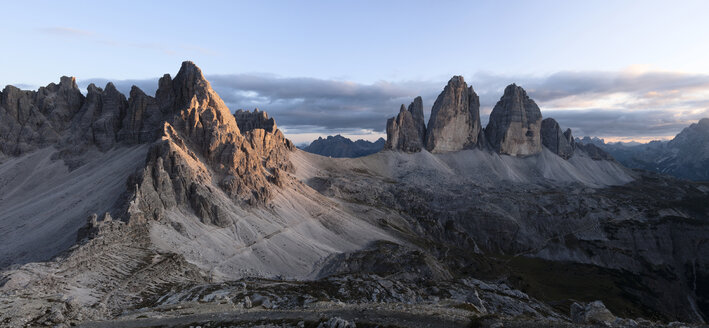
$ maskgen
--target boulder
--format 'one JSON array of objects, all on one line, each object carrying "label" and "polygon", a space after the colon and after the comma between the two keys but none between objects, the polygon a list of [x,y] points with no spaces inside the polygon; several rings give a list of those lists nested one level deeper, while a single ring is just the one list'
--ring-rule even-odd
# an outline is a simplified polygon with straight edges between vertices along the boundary
[{"label": "boulder", "polygon": [[541,130],[542,115],[538,106],[527,94],[525,90],[514,83],[506,87],[503,95],[491,112],[489,122],[485,129],[485,135],[490,146],[499,153],[515,156],[531,155],[540,153],[542,149]]},{"label": "boulder", "polygon": [[609,325],[617,319],[605,306],[602,301],[598,301],[591,302],[584,305],[574,302],[570,308],[570,315],[572,322],[579,324]]},{"label": "boulder", "polygon": [[338,317],[334,317],[327,320],[329,321],[321,322],[318,326],[318,328],[356,328],[356,324],[354,323]]},{"label": "boulder", "polygon": [[473,87],[468,87],[462,76],[455,76],[449,80],[447,85],[434,103],[426,132],[425,145],[430,152],[448,152],[477,147],[481,128],[479,113],[480,104],[478,95],[474,92]]}]

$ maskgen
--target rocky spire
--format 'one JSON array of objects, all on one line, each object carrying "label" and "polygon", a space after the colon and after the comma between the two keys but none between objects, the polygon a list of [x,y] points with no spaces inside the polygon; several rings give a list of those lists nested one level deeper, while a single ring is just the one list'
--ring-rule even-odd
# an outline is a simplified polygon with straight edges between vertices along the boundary
[{"label": "rocky spire", "polygon": [[486,136],[489,143],[494,150],[502,154],[506,154],[515,156],[522,155],[530,155],[539,153],[542,149],[542,144],[540,135],[542,116],[539,108],[535,102],[528,96],[525,90],[515,84],[511,84],[505,88],[504,94],[494,107],[490,115],[490,119],[485,131]]},{"label": "rocky spire", "polygon": [[563,133],[564,137],[568,143],[572,148],[575,148],[575,142],[574,138],[572,134],[572,130],[570,128],[566,128],[568,129]]},{"label": "rocky spire", "polygon": [[[210,84],[204,77],[200,68],[190,61],[184,61],[180,69],[175,78],[170,81],[169,75],[163,76],[160,83],[160,87],[156,96],[161,104],[161,106],[169,106],[176,110],[181,110],[187,108],[195,109],[202,115],[213,115],[219,123],[229,127],[238,130],[235,120],[231,112],[216,92],[212,89]],[[172,91],[163,89],[163,85],[166,89],[171,81]],[[165,102],[170,98],[174,99],[173,103]]]},{"label": "rocky spire", "polygon": [[426,125],[424,121],[423,105],[421,96],[417,96],[412,103],[408,106],[408,110],[411,114],[414,122],[414,126],[417,128],[419,137],[422,141],[422,145],[425,140],[426,129]]},{"label": "rocky spire", "polygon": [[74,145],[71,150],[77,152],[85,150],[78,145],[95,145],[100,151],[105,151],[113,147],[119,140],[117,136],[122,126],[122,118],[125,116],[128,103],[124,96],[118,91],[113,84],[109,82],[103,90],[91,83],[87,88],[87,94],[85,102],[78,113],[74,116],[66,143]]},{"label": "rocky spire", "polygon": [[249,131],[256,129],[263,129],[267,132],[273,132],[277,129],[275,121],[273,118],[269,118],[268,114],[264,111],[260,111],[256,107],[253,112],[246,110],[238,109],[234,114],[237,124],[239,128],[242,132]]},{"label": "rocky spire", "polygon": [[474,91],[472,87],[468,87],[462,76],[453,76],[434,103],[426,132],[425,147],[432,152],[441,152],[454,151],[477,147],[480,128],[479,109],[480,105],[478,96]]},{"label": "rocky spire", "polygon": [[85,98],[81,93],[76,84],[75,78],[62,76],[59,84],[51,83],[45,87],[41,87],[36,91],[24,91],[8,84],[0,94],[0,151],[7,155],[18,155],[22,153],[60,142],[61,134],[69,125],[84,103]]},{"label": "rocky spire", "polygon": [[574,153],[574,141],[569,128],[563,134],[558,123],[552,118],[547,118],[541,121],[541,138],[543,146],[544,146],[554,153],[565,159],[569,159]]},{"label": "rocky spire", "polygon": [[[419,125],[415,122],[413,111],[418,111],[416,100],[409,106],[409,111],[404,104],[401,105],[399,114],[395,117],[388,119],[386,128],[387,134],[387,141],[385,145],[385,149],[391,149],[402,150],[408,152],[417,152],[421,150],[423,146],[423,134],[425,134],[425,127],[422,132]],[[421,115],[420,119],[422,120],[422,106],[420,107]]]}]

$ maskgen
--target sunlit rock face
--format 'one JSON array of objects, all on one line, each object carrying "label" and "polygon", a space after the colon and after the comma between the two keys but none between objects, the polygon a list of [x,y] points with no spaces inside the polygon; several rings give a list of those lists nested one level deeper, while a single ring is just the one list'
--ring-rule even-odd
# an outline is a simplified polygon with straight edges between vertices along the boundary
[{"label": "sunlit rock face", "polygon": [[[149,130],[159,130],[158,139],[151,147],[144,172],[135,178],[136,191],[134,197],[138,200],[131,204],[128,212],[131,220],[160,219],[165,211],[176,205],[188,205],[203,222],[223,226],[230,224],[229,216],[214,202],[215,186],[235,201],[253,205],[266,203],[272,197],[272,186],[282,183],[282,170],[291,171],[292,166],[286,154],[295,148],[276,127],[275,122],[262,112],[238,112],[235,117],[211,87],[199,68],[191,62],[185,62],[173,80],[168,74],[161,78],[155,98],[141,95],[145,103],[156,103],[164,118],[156,125],[148,126]],[[242,122],[243,131],[238,127],[237,116]]]},{"label": "sunlit rock face", "polygon": [[434,103],[426,132],[425,147],[429,152],[448,152],[477,147],[481,128],[479,116],[479,110],[480,104],[478,95],[474,91],[472,87],[468,87],[462,76],[453,76]]},{"label": "sunlit rock face", "polygon": [[540,135],[542,116],[539,107],[527,94],[525,90],[514,83],[506,87],[503,95],[491,112],[489,122],[485,130],[485,134],[492,149],[500,153],[515,156],[531,155],[540,153],[542,149],[541,134]]}]

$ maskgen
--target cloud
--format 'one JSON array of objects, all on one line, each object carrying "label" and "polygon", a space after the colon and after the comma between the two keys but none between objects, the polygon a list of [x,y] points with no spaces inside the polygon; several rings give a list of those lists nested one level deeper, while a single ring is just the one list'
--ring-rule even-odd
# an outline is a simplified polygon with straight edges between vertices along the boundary
[{"label": "cloud", "polygon": [[342,129],[370,131],[384,131],[386,119],[396,113],[402,103],[409,104],[416,95],[423,95],[432,102],[435,96],[438,83],[413,81],[407,82],[378,82],[371,84],[361,84],[345,81],[308,78],[285,78],[272,75],[236,74],[207,76],[214,88],[232,109],[240,108],[249,109],[257,107],[268,111],[270,115],[276,118],[279,125],[292,129],[297,128],[316,127],[324,131],[337,131]]},{"label": "cloud", "polygon": [[[626,70],[617,72],[560,72],[544,76],[508,76],[481,72],[467,78],[481,98],[481,119],[486,125],[490,111],[501,95],[505,86],[513,82],[524,87],[540,106],[544,117],[554,117],[565,128],[570,126],[576,136],[597,136],[612,139],[643,139],[672,136],[691,123],[703,117],[709,117],[709,75],[651,71]],[[259,108],[268,112],[289,135],[336,134],[364,135],[371,139],[383,135],[386,119],[397,113],[401,104],[408,104],[417,96],[422,95],[427,118],[434,101],[448,81],[382,81],[366,84],[337,80],[300,77],[282,77],[270,74],[207,75],[214,88],[232,110]],[[149,94],[153,94],[158,84],[156,79],[113,81],[118,89],[126,93],[134,83]],[[78,82],[84,86],[91,82],[104,86],[107,79],[92,79]]]},{"label": "cloud", "polygon": [[638,139],[643,140],[662,139],[674,136],[684,128],[704,117],[709,117],[709,110],[702,110],[695,112],[689,112],[669,113],[665,110],[645,110],[631,111],[600,109],[591,109],[589,110],[554,110],[544,112],[545,116],[555,118],[563,128],[571,128],[574,136],[597,136],[612,140],[633,140]]},{"label": "cloud", "polygon": [[[675,135],[683,128],[704,117],[709,117],[709,75],[673,72],[626,70],[618,72],[560,72],[543,77],[523,77],[515,79],[504,76],[485,75],[478,81],[484,85],[499,85],[500,80],[515,81],[526,89],[531,97],[539,104],[544,117],[554,117],[562,126],[571,128],[577,136],[586,135],[618,140],[665,138]],[[492,106],[490,99],[495,90],[483,88],[482,93],[488,97],[488,105]]]},{"label": "cloud", "polygon": [[42,28],[39,28],[38,31],[45,34],[54,35],[74,37],[83,37],[92,36],[96,35],[93,32],[74,28],[66,27],[46,27]]}]

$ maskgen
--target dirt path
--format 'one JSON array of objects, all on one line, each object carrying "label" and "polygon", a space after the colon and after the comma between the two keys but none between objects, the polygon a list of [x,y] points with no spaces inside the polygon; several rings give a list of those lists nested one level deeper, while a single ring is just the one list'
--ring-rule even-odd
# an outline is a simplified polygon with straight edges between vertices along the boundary
[{"label": "dirt path", "polygon": [[345,307],[338,309],[313,309],[291,310],[262,310],[219,312],[196,314],[187,314],[177,317],[155,318],[147,318],[84,323],[77,326],[84,328],[101,328],[106,327],[125,328],[148,327],[176,327],[201,325],[203,327],[217,327],[227,325],[266,323],[279,324],[285,322],[295,324],[299,321],[316,322],[326,318],[338,317],[361,324],[377,324],[382,326],[409,327],[421,328],[426,327],[457,328],[468,327],[470,320],[458,320],[435,313],[415,313],[385,309],[354,307]]}]

